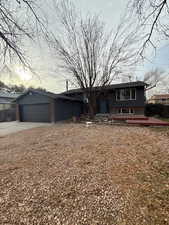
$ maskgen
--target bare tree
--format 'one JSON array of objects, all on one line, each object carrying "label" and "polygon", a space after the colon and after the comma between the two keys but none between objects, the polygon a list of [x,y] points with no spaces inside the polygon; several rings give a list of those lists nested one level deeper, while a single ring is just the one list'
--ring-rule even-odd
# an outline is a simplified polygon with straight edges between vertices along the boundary
[{"label": "bare tree", "polygon": [[[27,61],[24,52],[22,44],[22,40],[23,38],[27,38],[32,40],[35,38],[34,34],[35,28],[38,31],[45,29],[44,24],[44,20],[42,20],[39,14],[40,14],[40,10],[37,4],[36,5],[36,0],[32,1],[33,0],[15,0],[11,1],[7,0],[0,0],[0,51],[1,62],[5,62],[6,58],[10,59],[11,60],[13,56],[14,56],[19,59],[19,60],[22,64],[27,65]],[[38,35],[37,33],[35,34]]]},{"label": "bare tree", "polygon": [[128,7],[128,11],[130,8],[130,12],[132,12],[135,22],[137,17],[142,28],[144,35],[142,38],[143,39],[143,43],[140,49],[140,55],[143,56],[145,51],[146,47],[151,46],[155,49],[156,45],[154,41],[154,36],[158,37],[158,41],[160,38],[164,38],[168,40],[169,36],[169,10],[168,1],[166,0],[131,0],[133,1],[129,1]]},{"label": "bare tree", "polygon": [[150,90],[156,87],[163,81],[166,76],[165,75],[165,71],[162,70],[158,68],[155,69],[150,71],[146,73],[145,72],[144,79],[143,81],[148,84],[148,88],[147,86],[146,91]]},{"label": "bare tree", "polygon": [[67,0],[55,5],[57,20],[61,28],[55,32],[57,33],[52,33],[52,36],[48,37],[48,41],[53,52],[58,57],[59,65],[62,68],[71,75],[74,81],[84,92],[88,100],[90,115],[94,114],[95,93],[93,90],[95,86],[105,87],[105,86],[110,84],[117,76],[125,71],[130,70],[134,64],[136,57],[136,47],[135,45],[138,40],[135,32],[128,33],[132,24],[126,24],[126,20],[120,23],[115,32],[106,32],[106,27],[104,23],[100,21],[99,16],[93,16],[89,15],[83,18],[80,13],[77,12],[71,1]]}]

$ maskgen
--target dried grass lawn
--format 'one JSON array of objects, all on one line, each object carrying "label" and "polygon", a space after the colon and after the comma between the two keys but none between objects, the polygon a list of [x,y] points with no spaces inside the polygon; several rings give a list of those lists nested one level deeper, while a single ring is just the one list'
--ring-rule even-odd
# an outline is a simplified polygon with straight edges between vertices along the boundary
[{"label": "dried grass lawn", "polygon": [[115,126],[97,125],[87,128],[82,124],[59,124],[54,126],[43,128],[37,128],[25,131],[0,138],[0,224],[7,225],[74,225],[162,225],[169,224],[169,131],[167,128],[159,130],[155,129],[136,127],[123,127]]}]

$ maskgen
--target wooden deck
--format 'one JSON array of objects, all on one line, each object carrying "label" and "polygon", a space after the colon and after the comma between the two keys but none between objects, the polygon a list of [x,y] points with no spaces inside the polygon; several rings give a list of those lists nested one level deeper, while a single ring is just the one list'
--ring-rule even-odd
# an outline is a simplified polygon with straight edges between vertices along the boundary
[{"label": "wooden deck", "polygon": [[148,120],[149,118],[143,115],[117,115],[110,117],[114,120],[125,120],[123,121],[130,120]]},{"label": "wooden deck", "polygon": [[164,121],[154,118],[148,118],[148,120],[127,120],[125,121],[129,124],[137,125],[152,126],[169,126],[169,122]]},{"label": "wooden deck", "polygon": [[118,122],[119,121],[124,122],[131,125],[136,125],[153,126],[169,126],[169,122],[163,121],[162,120],[151,117],[147,117],[143,115],[114,115],[110,118],[113,120]]}]

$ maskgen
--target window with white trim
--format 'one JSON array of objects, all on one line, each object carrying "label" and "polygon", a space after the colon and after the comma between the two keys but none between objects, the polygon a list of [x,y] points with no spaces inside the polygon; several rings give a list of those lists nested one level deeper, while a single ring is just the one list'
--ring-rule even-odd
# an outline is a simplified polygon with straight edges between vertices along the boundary
[{"label": "window with white trim", "polygon": [[118,112],[121,114],[134,114],[134,109],[132,108],[120,108]]},{"label": "window with white trim", "polygon": [[116,100],[119,101],[132,100],[136,100],[136,89],[134,88],[123,88],[125,89],[120,89],[116,90]]}]

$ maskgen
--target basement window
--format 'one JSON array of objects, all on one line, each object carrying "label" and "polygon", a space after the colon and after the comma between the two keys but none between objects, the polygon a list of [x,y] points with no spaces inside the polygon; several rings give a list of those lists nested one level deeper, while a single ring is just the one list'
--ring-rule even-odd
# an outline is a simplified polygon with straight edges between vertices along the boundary
[{"label": "basement window", "polygon": [[133,108],[120,108],[119,111],[120,114],[134,114],[134,112]]}]

